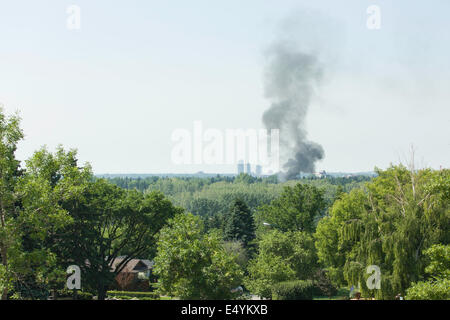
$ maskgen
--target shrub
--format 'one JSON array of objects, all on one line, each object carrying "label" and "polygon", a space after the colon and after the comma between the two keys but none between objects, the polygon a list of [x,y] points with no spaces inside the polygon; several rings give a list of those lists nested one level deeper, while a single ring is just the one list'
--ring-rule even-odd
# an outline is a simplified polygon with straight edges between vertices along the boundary
[{"label": "shrub", "polygon": [[434,245],[424,252],[426,256],[430,259],[430,263],[425,270],[429,275],[431,280],[413,283],[411,287],[406,290],[406,300],[450,300],[450,245]]},{"label": "shrub", "polygon": [[406,294],[406,300],[450,300],[450,279],[440,279],[435,281],[423,282],[419,282],[414,284],[409,288],[407,289]]},{"label": "shrub", "polygon": [[135,297],[123,295],[118,295],[113,297],[120,300],[144,300],[148,301],[149,300],[158,300],[157,298],[149,297]]},{"label": "shrub", "polygon": [[113,297],[121,300],[130,300],[134,298],[135,297],[125,296],[118,295]]},{"label": "shrub", "polygon": [[[94,296],[92,293],[83,291],[77,291],[76,296],[76,300],[93,300],[93,296]],[[60,298],[72,298],[75,296],[74,295],[73,291],[66,289],[62,289],[64,290],[58,290],[57,293],[57,299]]]},{"label": "shrub", "polygon": [[118,291],[108,291],[107,295],[110,297],[114,297],[122,299],[128,299],[137,298],[143,300],[155,299],[159,299],[159,295],[153,292],[138,292]]},{"label": "shrub", "polygon": [[325,296],[329,297],[334,296],[337,294],[338,290],[336,286],[334,286],[328,276],[327,272],[324,270],[319,269],[315,274],[313,280],[314,287],[313,292],[314,296]]},{"label": "shrub", "polygon": [[272,286],[272,300],[312,300],[313,298],[314,286],[312,281],[308,280],[298,280],[294,281],[281,282]]}]

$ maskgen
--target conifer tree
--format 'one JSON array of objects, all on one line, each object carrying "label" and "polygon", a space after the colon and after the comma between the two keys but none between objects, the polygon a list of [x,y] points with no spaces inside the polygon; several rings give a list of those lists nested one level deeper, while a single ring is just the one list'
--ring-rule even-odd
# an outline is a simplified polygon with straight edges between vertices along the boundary
[{"label": "conifer tree", "polygon": [[225,240],[237,240],[243,243],[244,247],[248,247],[249,243],[255,238],[255,228],[254,224],[253,217],[249,208],[243,200],[239,199],[235,199],[231,206],[230,211],[225,218],[224,229],[224,236]]}]

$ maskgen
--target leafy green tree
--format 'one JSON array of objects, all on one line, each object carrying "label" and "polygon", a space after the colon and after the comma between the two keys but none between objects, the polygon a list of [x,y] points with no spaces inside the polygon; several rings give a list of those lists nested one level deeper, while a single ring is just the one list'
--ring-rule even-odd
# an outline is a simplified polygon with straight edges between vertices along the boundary
[{"label": "leafy green tree", "polygon": [[[57,287],[59,283],[64,282],[66,266],[59,264],[56,253],[46,240],[53,235],[61,232],[72,220],[70,215],[61,204],[69,199],[80,197],[86,185],[92,176],[90,165],[80,168],[76,166],[75,151],[64,152],[63,147],[59,147],[54,155],[50,153],[44,148],[34,153],[32,157],[26,161],[26,171],[19,181],[17,189],[20,196],[21,211],[26,219],[22,220],[21,230],[23,231],[21,244],[24,253],[16,264],[17,285],[19,294],[34,298],[40,286],[41,297],[45,297],[46,292]],[[29,290],[35,286],[34,294]],[[28,262],[24,260],[28,256]],[[42,271],[36,274],[36,270]]]},{"label": "leafy green tree", "polygon": [[[100,300],[105,298],[107,289],[112,283],[115,276],[120,273],[131,259],[153,256],[155,243],[154,237],[166,222],[170,218],[181,211],[173,206],[161,193],[155,192],[144,195],[136,191],[125,191],[102,180],[98,180],[92,184],[85,194],[85,202],[66,203],[74,219],[74,223],[70,225],[64,238],[64,251],[61,255],[73,259],[82,266],[86,280],[85,285],[92,290],[96,290]],[[113,269],[113,261],[120,256],[124,257]]]},{"label": "leafy green tree", "polygon": [[[76,163],[76,152],[72,150],[67,152],[60,146],[53,155],[44,148],[34,153],[32,157],[26,161],[26,171],[19,181],[17,190],[21,197],[21,211],[27,219],[23,221],[21,228],[23,232],[21,245],[24,253],[16,264],[16,275],[20,275],[17,280],[17,290],[20,295],[36,298],[36,290],[40,287],[41,296],[45,298],[45,292],[51,289],[59,289],[65,282],[65,270],[69,264],[63,264],[58,260],[56,248],[61,249],[60,244],[52,245],[48,240],[64,232],[64,228],[73,222],[72,215],[61,205],[65,202],[72,201],[81,197],[87,185],[92,180],[92,174],[90,166],[78,167]],[[31,261],[26,262],[22,258],[30,256]],[[46,272],[36,273],[39,267]],[[31,290],[34,286],[35,293]],[[35,260],[40,256],[41,260]],[[40,286],[36,282],[41,282]]]},{"label": "leafy green tree", "polygon": [[264,230],[264,223],[268,224],[282,231],[303,231],[311,233],[315,231],[316,221],[321,215],[326,206],[323,197],[323,191],[313,186],[299,183],[292,187],[285,187],[280,197],[274,200],[268,205],[264,205],[258,208],[255,219],[259,229]]},{"label": "leafy green tree", "polygon": [[195,214],[199,215],[203,217],[208,218],[212,217],[217,213],[221,211],[221,205],[219,201],[213,199],[203,198],[197,198],[193,199],[190,205],[191,209],[195,210]]},{"label": "leafy green tree", "polygon": [[154,273],[159,277],[159,290],[161,294],[166,294],[184,299],[231,299],[234,295],[231,290],[241,284],[242,276],[242,271],[236,261],[236,257],[227,253],[222,246],[220,235],[214,233],[210,234],[204,234],[201,219],[191,214],[180,214],[171,220],[168,225],[161,230],[158,242],[158,253],[155,259]]},{"label": "leafy green tree", "polygon": [[[385,299],[391,299],[399,293],[403,295],[412,282],[420,281],[423,276],[426,260],[422,252],[434,244],[449,242],[448,222],[450,217],[448,190],[449,170],[434,171],[429,169],[419,170],[409,169],[401,165],[391,167],[383,171],[377,169],[378,177],[366,185],[366,192],[355,191],[341,197],[333,206],[330,217],[321,221],[316,234],[318,253],[320,261],[340,280],[344,279],[349,285],[360,285],[363,295]],[[367,275],[365,271],[368,265],[378,265],[381,269],[381,290],[369,290],[366,286]]]},{"label": "leafy green tree", "polygon": [[425,281],[414,283],[411,287],[407,289],[405,298],[408,300],[450,300],[450,279],[444,277],[444,279]]},{"label": "leafy green tree", "polygon": [[354,221],[359,221],[367,208],[366,202],[367,197],[363,190],[359,189],[354,189],[348,194],[341,194],[340,197],[334,204],[330,210],[330,214],[321,219],[318,224],[316,231],[314,235],[318,258],[320,263],[326,267],[329,276],[336,285],[343,286],[347,284],[344,275],[344,267],[347,260],[355,260],[356,251],[353,248],[357,242],[356,237],[343,234],[346,225]]},{"label": "leafy green tree", "polygon": [[441,244],[437,245],[433,245],[423,253],[429,258],[430,262],[426,268],[425,267],[425,272],[435,279],[446,278],[450,278],[450,245],[444,245]]},{"label": "leafy green tree", "polygon": [[250,242],[255,239],[255,228],[252,214],[249,208],[245,202],[240,199],[235,199],[231,207],[229,214],[225,216],[224,235],[224,239],[228,241],[236,240],[241,241],[246,248],[248,247]]},{"label": "leafy green tree", "polygon": [[5,115],[3,109],[0,109],[0,211],[0,254],[1,258],[0,275],[0,287],[2,300],[7,299],[8,291],[11,285],[11,280],[12,276],[10,266],[10,257],[11,251],[18,250],[19,243],[18,242],[17,232],[18,228],[16,219],[17,215],[16,202],[18,197],[15,190],[20,171],[19,167],[20,163],[15,157],[18,142],[23,139],[23,133],[20,127],[20,118],[16,115],[8,117]]},{"label": "leafy green tree", "polygon": [[245,286],[249,289],[251,293],[256,294],[263,298],[272,298],[272,286],[277,283],[295,279],[296,277],[295,272],[292,267],[286,264],[283,257],[273,254],[268,254],[263,256],[259,256],[254,260],[250,260],[248,268],[249,275],[245,282]]},{"label": "leafy green tree", "polygon": [[238,183],[251,184],[256,182],[257,180],[258,182],[258,178],[257,178],[245,173],[240,173],[235,179],[234,183]]},{"label": "leafy green tree", "polygon": [[429,275],[429,280],[413,283],[411,287],[406,290],[406,299],[411,300],[450,300],[450,245],[434,245],[429,248],[423,253],[428,257],[430,261],[429,265],[425,268],[425,272]]},{"label": "leafy green tree", "polygon": [[[0,216],[0,254],[1,258],[0,277],[0,285],[2,292],[2,299],[7,299],[9,290],[15,288],[18,295],[22,292],[21,288],[25,289],[32,297],[42,297],[42,289],[45,291],[47,286],[63,276],[63,270],[57,266],[55,254],[43,243],[46,236],[70,222],[70,218],[65,210],[60,206],[59,201],[74,192],[73,186],[75,181],[69,172],[64,172],[65,178],[63,182],[59,184],[50,182],[35,176],[28,160],[26,171],[19,169],[19,161],[15,159],[16,144],[24,137],[20,127],[20,120],[18,116],[6,117],[0,109],[0,205],[1,209]],[[41,292],[36,296],[32,295],[36,288]]]},{"label": "leafy green tree", "polygon": [[227,254],[235,257],[236,259],[235,258],[236,263],[240,266],[242,270],[246,270],[247,269],[248,259],[249,261],[248,253],[246,249],[240,241],[225,241],[223,244],[224,249]]},{"label": "leafy green tree", "polygon": [[246,286],[253,293],[265,298],[270,298],[272,295],[271,288],[275,283],[292,280],[302,280],[311,279],[318,266],[316,253],[313,238],[308,232],[292,231],[282,232],[278,230],[273,230],[264,234],[259,242],[259,252],[256,258],[250,261],[248,269],[249,275],[246,280]]},{"label": "leafy green tree", "polygon": [[[55,230],[51,228],[34,242],[35,246],[41,246],[56,254],[58,264],[65,269],[68,265],[75,264],[79,266],[82,272],[82,285],[84,289],[97,293],[99,299],[104,299],[108,288],[116,276],[132,258],[152,257],[155,251],[155,235],[169,219],[183,210],[173,206],[161,193],[155,192],[144,194],[134,190],[124,190],[101,179],[94,179],[89,166],[78,167],[75,150],[67,152],[60,148],[53,154],[44,149],[40,150],[27,163],[28,177],[36,188],[43,187],[49,189],[44,192],[38,192],[26,203],[30,210],[39,204],[45,194],[51,195],[60,194],[57,198],[59,207],[69,216],[70,222]],[[123,255],[121,262],[113,266],[114,259]],[[48,226],[58,226],[55,220]],[[25,186],[32,185],[28,182]]]},{"label": "leafy green tree", "polygon": [[335,202],[335,201],[340,199],[343,195],[345,193],[344,188],[342,185],[338,185],[338,187],[337,187],[333,202]]}]

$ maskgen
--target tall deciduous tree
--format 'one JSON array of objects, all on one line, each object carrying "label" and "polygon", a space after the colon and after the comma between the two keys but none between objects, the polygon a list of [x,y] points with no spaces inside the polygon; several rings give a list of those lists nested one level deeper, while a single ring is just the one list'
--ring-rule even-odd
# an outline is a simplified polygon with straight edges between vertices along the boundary
[{"label": "tall deciduous tree", "polygon": [[354,221],[359,221],[368,207],[367,201],[367,197],[364,191],[360,189],[354,189],[349,194],[343,193],[330,209],[330,214],[321,219],[318,224],[315,235],[315,243],[319,260],[326,267],[329,276],[337,286],[343,286],[347,284],[343,272],[344,266],[347,260],[351,260],[355,258],[356,251],[352,249],[357,241],[352,237],[344,236],[343,231],[345,225]]},{"label": "tall deciduous tree", "polygon": [[313,186],[299,183],[293,187],[285,187],[280,197],[274,200],[268,205],[264,205],[258,208],[255,219],[259,229],[264,229],[263,224],[268,224],[277,229],[283,231],[305,231],[311,233],[315,230],[317,220],[321,215],[325,207],[325,202],[323,198],[323,191]]},{"label": "tall deciduous tree", "polygon": [[[6,117],[0,110],[0,129],[1,133],[0,152],[0,221],[0,253],[2,263],[0,269],[0,285],[2,289],[2,299],[7,299],[9,288],[24,288],[31,292],[31,286],[44,286],[61,276],[61,271],[56,264],[55,254],[44,244],[44,237],[70,222],[70,218],[65,210],[60,206],[59,201],[73,193],[73,179],[68,171],[64,172],[65,178],[61,184],[38,177],[33,170],[31,162],[27,161],[27,171],[19,170],[19,162],[14,155],[17,143],[22,139],[23,135],[19,125],[19,116]],[[36,161],[42,153],[38,153],[33,157]],[[40,157],[39,161],[46,161]],[[42,172],[41,176],[47,173]]]},{"label": "tall deciduous tree", "polygon": [[203,233],[203,226],[200,218],[191,214],[182,214],[175,217],[168,226],[161,230],[158,242],[158,253],[155,259],[154,273],[159,277],[159,289],[162,294],[166,294],[184,299],[231,299],[234,295],[231,290],[241,284],[243,273],[236,261],[236,257],[229,254],[223,248],[219,234],[207,234]]},{"label": "tall deciduous tree", "polygon": [[278,230],[274,230],[264,234],[259,242],[259,252],[256,258],[250,261],[248,267],[249,275],[246,281],[246,285],[252,292],[262,297],[269,298],[272,296],[271,288],[275,283],[291,280],[300,280],[311,279],[318,266],[316,252],[312,235],[306,232],[294,231],[282,232]]},{"label": "tall deciduous tree", "polygon": [[[26,161],[26,171],[19,181],[17,189],[20,196],[21,213],[22,247],[25,257],[30,256],[32,261],[18,261],[15,268],[21,271],[16,274],[25,276],[26,280],[18,279],[18,291],[34,298],[34,294],[27,289],[34,286],[42,291],[59,288],[64,283],[65,273],[68,264],[61,264],[56,257],[63,244],[61,242],[53,243],[49,240],[64,233],[66,226],[73,223],[73,219],[62,203],[69,201],[79,201],[86,189],[92,178],[91,168],[88,164],[83,167],[77,167],[76,151],[72,150],[66,152],[60,145],[54,154],[43,148],[35,152],[31,158]],[[35,256],[42,256],[42,261],[35,261]],[[35,274],[38,269],[42,269],[41,274]],[[33,277],[27,276],[30,272],[35,275]]]},{"label": "tall deciduous tree", "polygon": [[[63,205],[70,213],[74,222],[67,227],[64,234],[60,239],[62,243],[60,255],[68,261],[71,260],[80,265],[84,275],[85,285],[88,289],[97,291],[98,299],[104,299],[108,288],[112,284],[114,277],[120,273],[131,259],[138,258],[148,258],[154,255],[155,245],[155,236],[169,218],[182,211],[182,209],[177,208],[159,192],[154,192],[144,195],[137,191],[126,191],[108,183],[103,180],[97,180],[90,183],[81,200],[67,202]],[[115,258],[122,257],[119,263],[114,264]]]},{"label": "tall deciduous tree", "polygon": [[1,298],[6,300],[11,277],[9,265],[9,252],[16,244],[17,238],[15,221],[16,219],[16,205],[17,197],[15,190],[19,174],[19,167],[20,163],[15,157],[15,152],[17,148],[17,144],[23,137],[23,133],[20,127],[20,119],[17,115],[8,117],[4,113],[3,109],[0,109],[0,254],[1,258],[0,277]]},{"label": "tall deciduous tree", "polygon": [[[342,270],[342,276],[349,285],[360,285],[363,295],[381,298],[393,298],[399,293],[403,295],[410,284],[423,278],[426,260],[422,252],[434,244],[449,242],[450,202],[448,188],[450,176],[449,170],[434,171],[429,169],[417,170],[400,165],[377,171],[379,176],[367,185],[367,192],[356,191],[344,196],[333,205],[330,218],[321,221],[316,233],[317,245],[320,259],[327,267]],[[366,285],[367,276],[366,269],[370,265],[378,265],[381,270],[381,290],[369,290]],[[327,236],[335,240],[328,241]]]},{"label": "tall deciduous tree", "polygon": [[[155,235],[169,218],[183,210],[175,207],[159,191],[144,194],[134,190],[127,191],[100,179],[95,179],[89,165],[79,168],[75,150],[66,152],[61,146],[54,155],[45,149],[37,152],[27,163],[27,174],[24,179],[23,189],[27,195],[23,201],[25,212],[41,211],[43,202],[47,197],[55,200],[59,209],[71,220],[63,224],[54,219],[48,222],[48,230],[34,241],[34,246],[45,248],[56,255],[58,263],[63,269],[72,264],[78,265],[82,272],[81,276],[82,288],[97,293],[99,299],[104,299],[108,288],[117,276],[132,258],[148,258],[155,254]],[[113,263],[118,256],[123,256],[119,263]]]}]

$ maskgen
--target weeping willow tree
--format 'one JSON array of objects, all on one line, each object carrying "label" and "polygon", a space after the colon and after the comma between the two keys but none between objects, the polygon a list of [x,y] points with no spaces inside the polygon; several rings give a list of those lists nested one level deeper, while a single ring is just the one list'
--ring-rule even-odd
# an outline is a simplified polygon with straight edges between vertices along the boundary
[{"label": "weeping willow tree", "polygon": [[[355,285],[365,297],[374,297],[378,299],[393,299],[398,293],[403,295],[412,282],[423,280],[427,260],[422,253],[433,244],[449,242],[449,224],[450,220],[449,199],[449,185],[450,177],[449,170],[434,171],[430,169],[418,170],[400,165],[391,167],[384,171],[377,170],[378,177],[366,186],[365,192],[357,191],[343,197],[334,204],[329,218],[320,224],[316,236],[320,261],[336,272],[349,285]],[[365,273],[369,265],[377,265],[381,271],[381,289],[369,289],[365,283],[371,274]],[[330,234],[330,227],[335,227],[336,246],[323,247],[323,238],[326,233]],[[341,256],[336,259],[325,258],[326,255]]]},{"label": "weeping willow tree", "polygon": [[[347,270],[351,265],[346,262],[355,261],[358,252],[356,244],[359,242],[360,231],[363,226],[362,221],[362,217],[367,208],[366,201],[366,193],[360,189],[354,189],[349,193],[345,193],[340,196],[340,199],[336,201],[330,209],[330,214],[319,221],[315,235],[315,244],[319,260],[323,267],[328,271],[328,275],[335,285],[340,286],[344,286],[350,283],[358,284],[358,281],[352,277],[352,282],[344,275],[344,266]],[[345,272],[348,276],[349,273]]]}]

